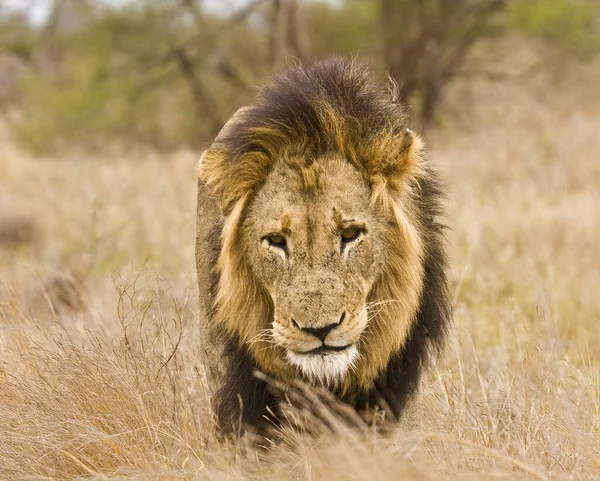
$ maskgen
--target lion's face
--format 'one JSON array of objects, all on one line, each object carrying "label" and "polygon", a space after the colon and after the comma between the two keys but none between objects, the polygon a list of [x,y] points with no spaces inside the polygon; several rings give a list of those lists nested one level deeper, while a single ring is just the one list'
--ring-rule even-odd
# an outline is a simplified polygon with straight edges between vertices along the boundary
[{"label": "lion's face", "polygon": [[310,380],[331,384],[341,379],[357,360],[361,337],[369,322],[368,297],[382,267],[382,258],[385,254],[381,240],[385,222],[372,211],[370,189],[358,171],[340,157],[317,159],[310,167],[294,167],[294,161],[278,163],[250,205],[241,228],[241,239],[252,271],[270,297],[273,307],[273,320],[266,334],[284,352],[287,362],[297,368]]}]

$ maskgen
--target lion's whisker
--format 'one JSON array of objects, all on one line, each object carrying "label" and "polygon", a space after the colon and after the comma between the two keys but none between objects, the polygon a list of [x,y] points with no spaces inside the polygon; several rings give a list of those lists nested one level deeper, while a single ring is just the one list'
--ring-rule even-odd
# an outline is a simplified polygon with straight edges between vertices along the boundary
[{"label": "lion's whisker", "polygon": [[249,340],[246,343],[250,345],[262,342],[274,343],[275,342],[273,338],[272,337],[272,331],[269,327],[269,329],[264,329],[259,331]]},{"label": "lion's whisker", "polygon": [[372,301],[366,304],[365,307],[368,308],[374,307],[390,303],[402,303],[403,301],[396,299],[383,299],[385,300]]}]

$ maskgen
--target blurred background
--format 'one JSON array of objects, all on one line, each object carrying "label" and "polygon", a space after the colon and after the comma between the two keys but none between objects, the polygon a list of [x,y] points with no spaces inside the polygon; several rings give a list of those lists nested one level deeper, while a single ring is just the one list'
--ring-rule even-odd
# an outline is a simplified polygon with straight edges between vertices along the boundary
[{"label": "blurred background", "polygon": [[[416,479],[597,479],[600,471],[600,41],[600,0],[0,0],[0,479],[244,479],[349,479]],[[268,74],[335,54],[351,55],[370,64],[381,80],[392,75],[448,187],[448,215],[454,325],[446,350],[426,374],[410,432],[401,428],[384,441],[371,432],[358,444],[354,434],[320,442],[296,439],[260,453],[212,438],[212,417],[206,400],[198,344],[198,310],[194,250],[197,161],[231,113],[254,98]]]},{"label": "blurred background", "polygon": [[[453,121],[461,111],[468,117],[471,100],[465,87],[474,82],[522,84],[544,72],[558,85],[572,82],[568,75],[594,61],[600,48],[598,0],[90,0],[0,0],[0,113],[21,144],[33,152],[45,154],[75,147],[96,151],[110,143],[161,150],[204,146],[238,107],[252,100],[266,76],[297,62],[306,63],[335,53],[356,56],[370,63],[381,76],[389,72],[401,87],[401,95],[412,106],[416,125],[423,130]],[[451,89],[462,84],[462,93]]]}]

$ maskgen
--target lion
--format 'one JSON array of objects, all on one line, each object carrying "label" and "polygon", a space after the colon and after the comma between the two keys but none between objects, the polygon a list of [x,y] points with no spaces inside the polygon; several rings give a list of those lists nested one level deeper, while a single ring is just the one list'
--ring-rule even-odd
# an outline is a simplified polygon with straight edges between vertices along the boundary
[{"label": "lion", "polygon": [[237,111],[201,158],[199,169],[196,254],[201,306],[203,350],[215,393],[213,397],[219,425],[226,433],[235,430],[239,420],[245,426],[258,427],[280,401],[280,393],[254,372],[258,370],[283,385],[298,381],[328,389],[338,400],[361,412],[376,407],[389,419],[398,419],[417,391],[424,365],[443,345],[451,319],[443,206],[445,195],[440,179],[425,152],[422,139],[409,128],[409,119],[393,85],[377,84],[370,69],[354,60],[337,58],[305,67],[295,67],[272,77],[252,104]]}]

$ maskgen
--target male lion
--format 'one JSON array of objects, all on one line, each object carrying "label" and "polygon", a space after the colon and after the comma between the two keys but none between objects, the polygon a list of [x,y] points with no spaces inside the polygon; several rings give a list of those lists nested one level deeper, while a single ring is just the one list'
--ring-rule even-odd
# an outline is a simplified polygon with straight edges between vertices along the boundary
[{"label": "male lion", "polygon": [[197,264],[203,324],[203,346],[211,378],[218,390],[214,397],[220,426],[227,432],[240,420],[246,425],[259,426],[267,408],[274,408],[279,400],[276,392],[253,374],[256,369],[283,383],[297,378],[327,388],[340,400],[361,411],[374,406],[396,419],[418,387],[420,375],[431,348],[440,348],[451,317],[446,271],[447,261],[440,221],[442,192],[437,176],[424,154],[422,140],[409,129],[407,115],[397,101],[395,90],[377,85],[368,70],[352,61],[336,59],[306,68],[294,68],[269,80],[255,103],[242,109],[231,119],[200,161],[197,228]]}]

